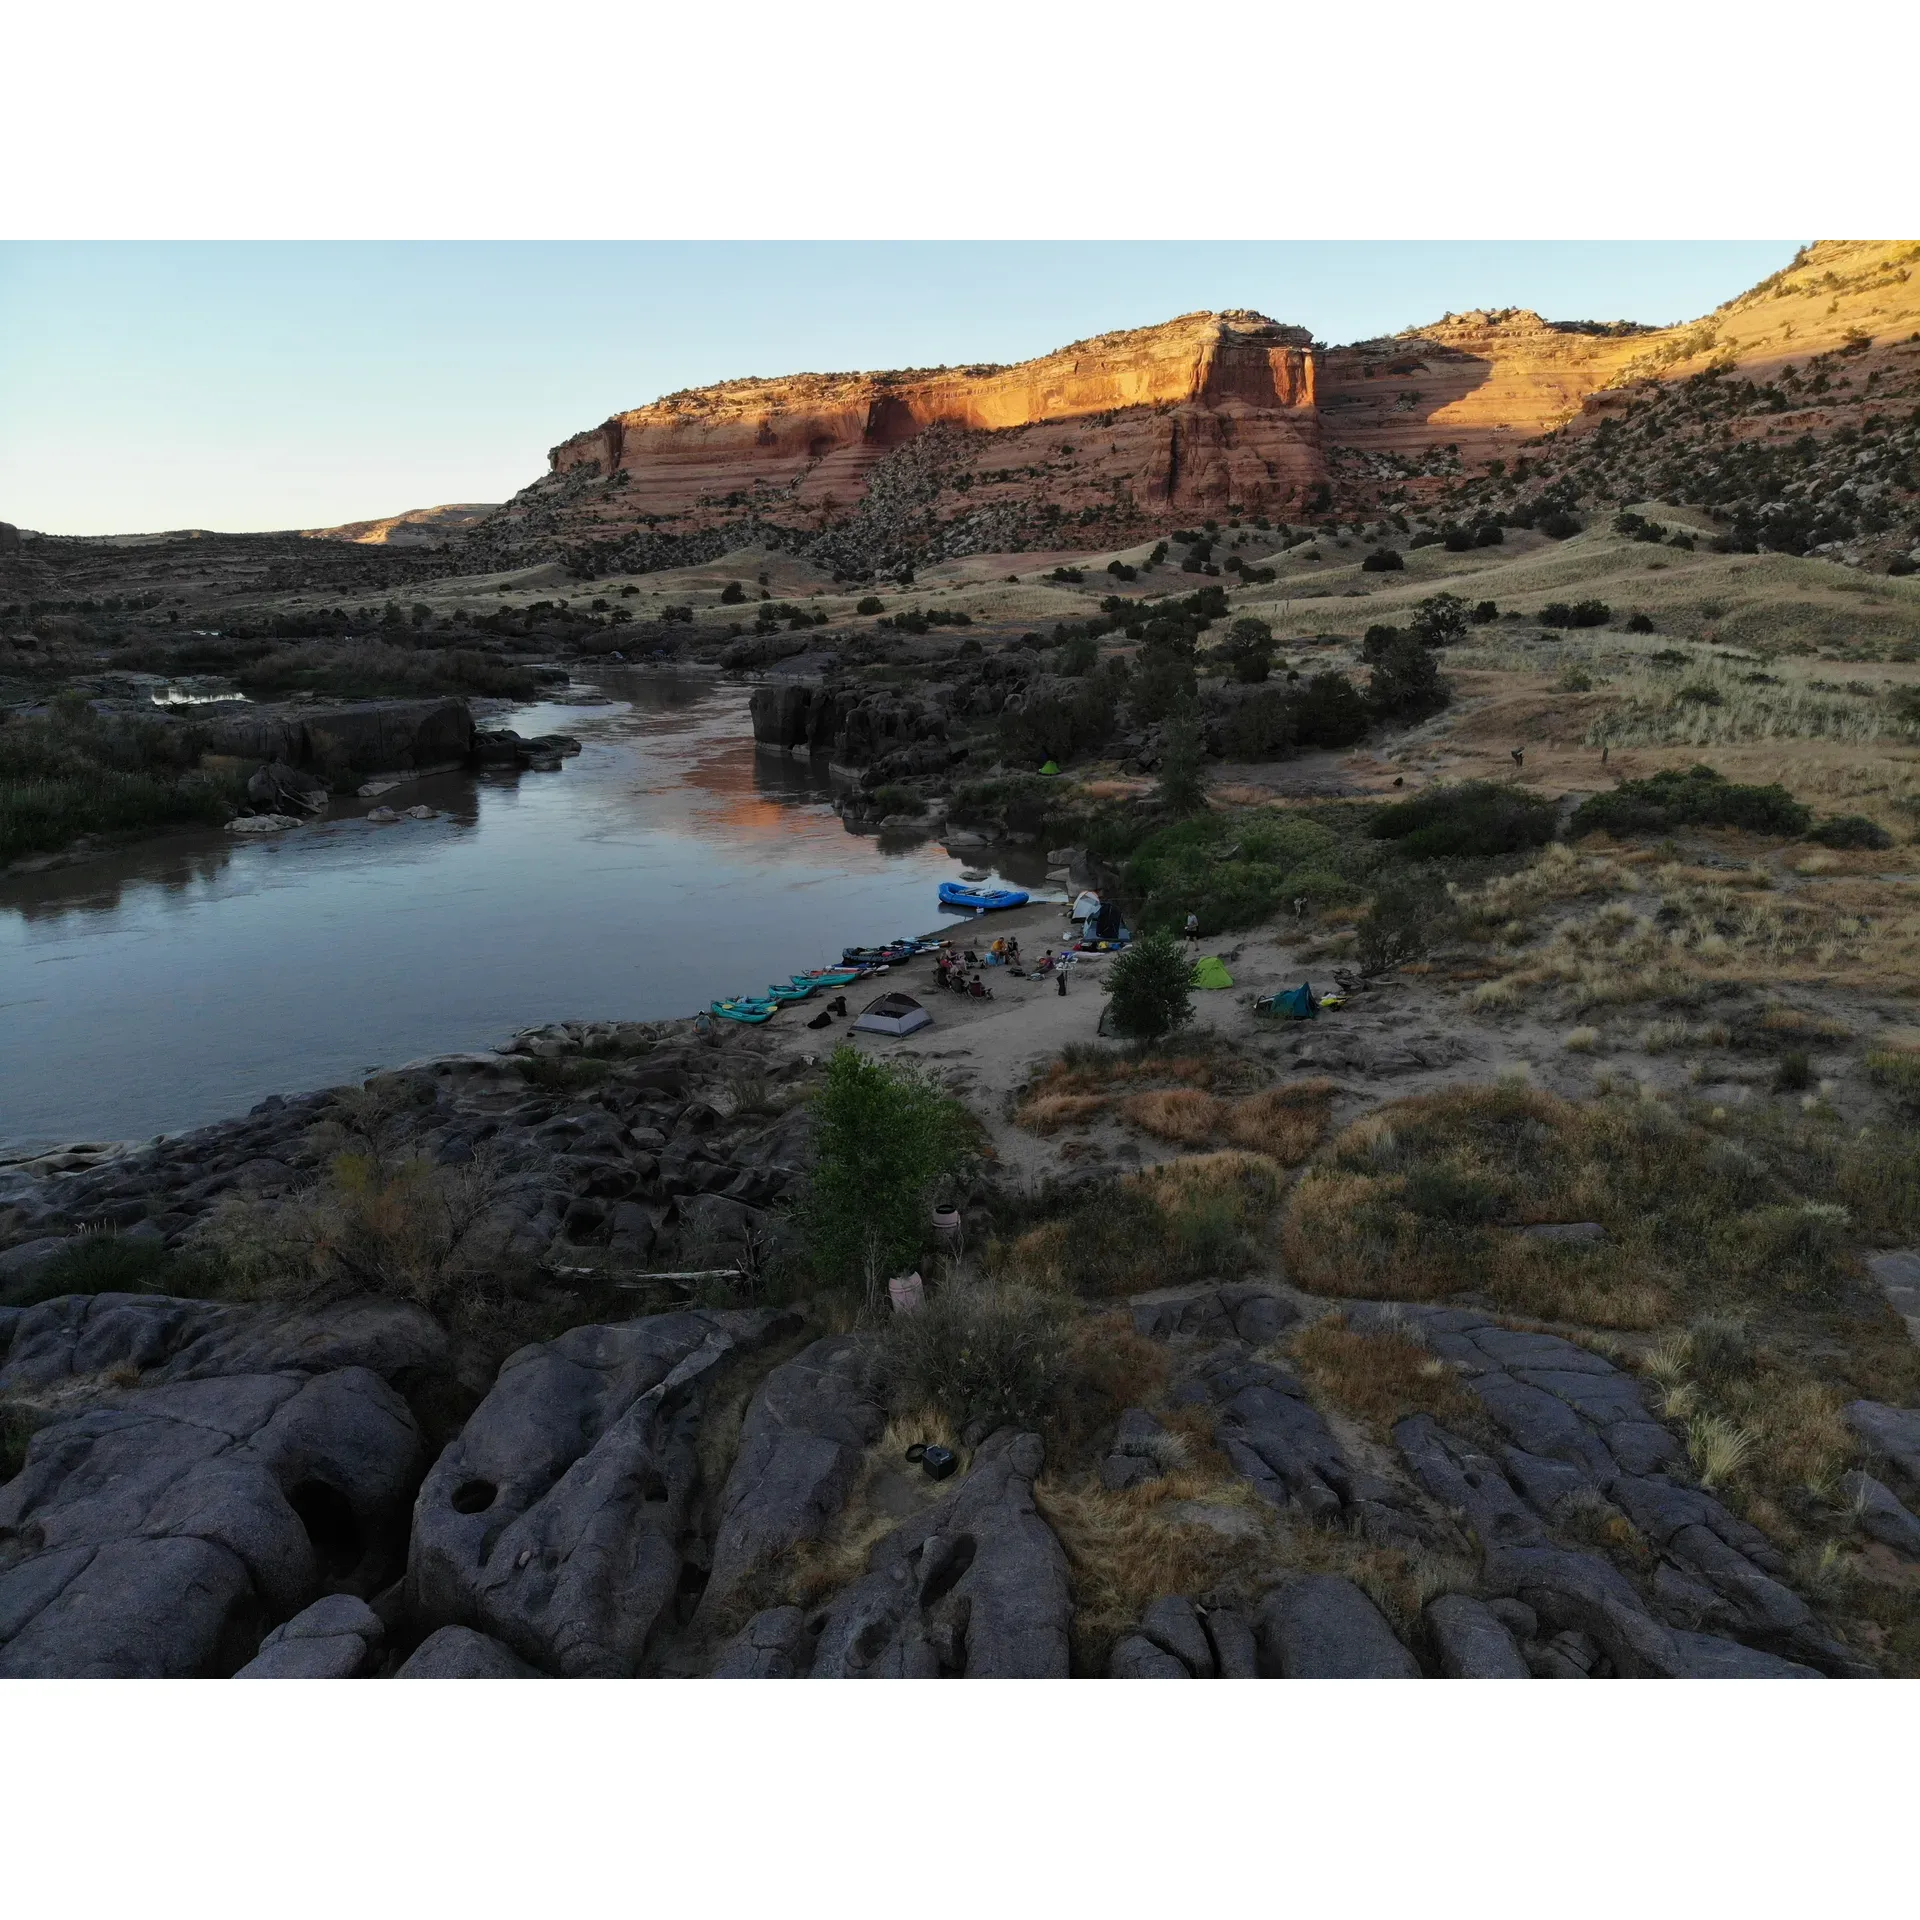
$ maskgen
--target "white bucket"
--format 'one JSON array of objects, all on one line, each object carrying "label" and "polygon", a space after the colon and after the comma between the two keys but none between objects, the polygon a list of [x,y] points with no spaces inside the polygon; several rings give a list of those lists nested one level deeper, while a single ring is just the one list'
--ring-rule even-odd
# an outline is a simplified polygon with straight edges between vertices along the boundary
[{"label": "white bucket", "polygon": [[889,1282],[889,1292],[895,1315],[917,1312],[924,1304],[924,1282],[920,1273],[916,1271],[905,1275],[893,1277]]}]

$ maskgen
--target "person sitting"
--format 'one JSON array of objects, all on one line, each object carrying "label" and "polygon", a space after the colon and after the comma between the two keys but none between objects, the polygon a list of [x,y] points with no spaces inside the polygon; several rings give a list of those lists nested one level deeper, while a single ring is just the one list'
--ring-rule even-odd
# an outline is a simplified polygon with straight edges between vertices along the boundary
[{"label": "person sitting", "polygon": [[1052,948],[1048,946],[1036,970],[1042,976],[1050,974],[1054,971],[1056,963]]},{"label": "person sitting", "polygon": [[992,993],[981,977],[976,975],[968,983],[967,991],[970,997],[988,999],[993,998]]}]

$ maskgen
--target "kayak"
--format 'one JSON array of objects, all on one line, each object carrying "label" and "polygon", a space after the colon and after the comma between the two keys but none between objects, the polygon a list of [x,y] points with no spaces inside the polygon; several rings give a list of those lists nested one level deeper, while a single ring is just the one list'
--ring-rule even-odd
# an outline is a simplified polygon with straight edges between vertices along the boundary
[{"label": "kayak", "polygon": [[790,984],[773,983],[768,987],[766,997],[777,1005],[785,1005],[803,1001],[810,997],[818,983],[814,982],[803,984],[795,982]]},{"label": "kayak", "polygon": [[838,987],[852,984],[861,977],[864,969],[857,967],[844,966],[799,973],[792,976],[792,983],[797,988],[804,987],[810,990],[822,987]]},{"label": "kayak", "polygon": [[765,1023],[778,1009],[778,1002],[748,996],[711,1002],[711,1010],[714,1016],[752,1024]]},{"label": "kayak", "polygon": [[954,882],[942,882],[938,889],[939,902],[944,907],[971,910],[980,912],[1016,908],[1027,904],[1030,897],[1026,891],[1005,889],[997,890],[975,888]]},{"label": "kayak", "polygon": [[913,958],[937,953],[942,943],[937,941],[897,940],[880,947],[854,947],[843,950],[843,963],[850,965],[869,966],[898,964]]}]

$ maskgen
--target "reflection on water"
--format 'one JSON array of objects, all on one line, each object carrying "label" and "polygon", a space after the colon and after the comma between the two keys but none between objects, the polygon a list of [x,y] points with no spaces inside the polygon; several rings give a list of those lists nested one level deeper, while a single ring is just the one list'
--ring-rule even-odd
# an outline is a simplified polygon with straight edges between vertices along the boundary
[{"label": "reflection on water", "polygon": [[[432,805],[439,817],[377,827],[363,817],[374,803],[340,802],[319,824],[244,846],[221,834],[182,836],[98,862],[0,884],[0,1147],[84,1137],[138,1137],[235,1113],[268,1093],[330,1084],[422,1054],[493,1044],[518,1028],[558,1018],[683,1016],[720,995],[753,990],[840,950],[941,924],[934,887],[959,867],[937,844],[897,845],[847,833],[831,808],[827,769],[754,750],[744,689],[629,669],[596,676],[612,706],[544,702],[500,717],[524,734],[568,732],[584,743],[562,772],[435,776],[381,796],[387,806]],[[1045,863],[1032,853],[998,869],[1013,884],[1040,886]]]}]

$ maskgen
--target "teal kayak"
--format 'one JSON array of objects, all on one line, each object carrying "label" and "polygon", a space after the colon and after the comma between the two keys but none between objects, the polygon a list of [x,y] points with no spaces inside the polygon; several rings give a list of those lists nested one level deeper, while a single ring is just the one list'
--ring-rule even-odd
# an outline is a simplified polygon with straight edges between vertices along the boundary
[{"label": "teal kayak", "polygon": [[778,1009],[778,1002],[770,999],[744,996],[710,1003],[714,1016],[752,1024],[765,1023]]}]

